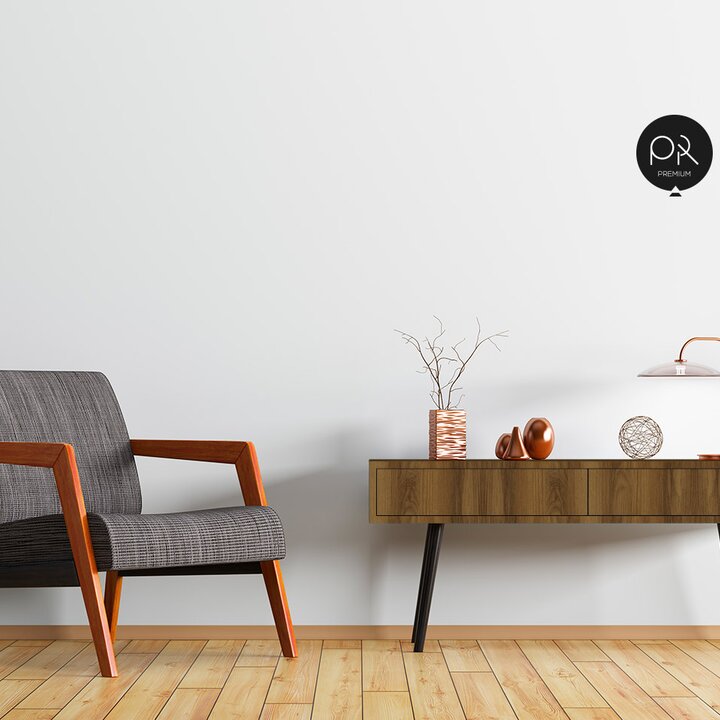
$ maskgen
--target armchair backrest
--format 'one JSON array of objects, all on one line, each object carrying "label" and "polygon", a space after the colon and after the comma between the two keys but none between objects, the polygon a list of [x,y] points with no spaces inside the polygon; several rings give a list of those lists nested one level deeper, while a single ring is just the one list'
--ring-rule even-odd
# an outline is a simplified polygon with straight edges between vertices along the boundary
[{"label": "armchair backrest", "polygon": [[[109,513],[140,513],[141,507],[140,484],[125,422],[111,385],[103,374],[94,372],[33,371],[0,371],[0,441],[37,442],[61,442],[73,444],[85,501],[88,512]],[[61,512],[54,476],[51,469],[0,465],[0,523]]]}]

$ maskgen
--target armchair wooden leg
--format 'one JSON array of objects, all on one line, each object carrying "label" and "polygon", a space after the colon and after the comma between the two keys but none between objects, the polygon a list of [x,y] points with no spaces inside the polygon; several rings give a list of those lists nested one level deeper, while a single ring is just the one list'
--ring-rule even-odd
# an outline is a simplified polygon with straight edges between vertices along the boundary
[{"label": "armchair wooden leg", "polygon": [[279,561],[265,561],[260,563],[261,568],[283,654],[286,657],[297,657],[298,655],[294,632],[280,567]]},{"label": "armchair wooden leg", "polygon": [[115,641],[118,620],[123,578],[119,575],[117,571],[108,571],[106,575],[104,604],[109,626],[110,635],[113,642]]},{"label": "armchair wooden leg", "polygon": [[97,571],[89,575],[78,568],[78,574],[93,641],[96,652],[101,673],[105,677],[117,677],[118,673],[111,635],[105,610],[99,576]]},{"label": "armchair wooden leg", "polygon": [[115,656],[98,573],[92,545],[88,521],[73,449],[69,444],[64,446],[53,466],[54,473],[74,561],[101,673],[105,677],[114,677],[118,675]]}]

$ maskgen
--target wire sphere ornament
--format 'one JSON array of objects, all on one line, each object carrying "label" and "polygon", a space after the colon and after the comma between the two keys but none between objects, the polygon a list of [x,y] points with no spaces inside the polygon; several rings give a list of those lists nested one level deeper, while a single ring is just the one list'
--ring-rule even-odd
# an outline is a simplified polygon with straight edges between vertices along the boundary
[{"label": "wire sphere ornament", "polygon": [[663,435],[660,427],[652,418],[645,416],[636,416],[627,420],[620,429],[618,439],[623,452],[632,459],[645,459],[650,458],[657,454],[663,445]]}]

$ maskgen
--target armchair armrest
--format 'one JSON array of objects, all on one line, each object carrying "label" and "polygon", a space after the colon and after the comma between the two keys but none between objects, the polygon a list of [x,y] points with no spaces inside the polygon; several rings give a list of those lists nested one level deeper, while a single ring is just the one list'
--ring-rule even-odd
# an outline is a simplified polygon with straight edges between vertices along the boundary
[{"label": "armchair armrest", "polygon": [[178,440],[130,439],[131,448],[135,456],[143,456],[231,464],[235,465],[244,500],[246,505],[268,505],[261,478],[256,450],[252,442],[242,441]]},{"label": "armchair armrest", "polygon": [[73,445],[63,443],[30,442],[0,442],[0,464],[17,465],[52,468],[74,556],[76,549],[77,542],[85,544],[90,550],[93,569],[95,562],[91,544],[86,510],[79,477]]},{"label": "armchair armrest", "polygon": [[146,456],[175,459],[235,464],[249,443],[236,441],[174,440],[140,439],[132,439],[130,442],[133,453],[137,456]]},{"label": "armchair armrest", "polygon": [[71,447],[61,443],[37,442],[0,442],[0,464],[4,464],[52,468],[65,447]]},{"label": "armchair armrest", "polygon": [[55,477],[59,498],[70,536],[72,542],[73,531],[89,535],[85,505],[80,483],[73,446],[65,443],[30,442],[0,442],[0,464],[5,464],[51,468]]}]

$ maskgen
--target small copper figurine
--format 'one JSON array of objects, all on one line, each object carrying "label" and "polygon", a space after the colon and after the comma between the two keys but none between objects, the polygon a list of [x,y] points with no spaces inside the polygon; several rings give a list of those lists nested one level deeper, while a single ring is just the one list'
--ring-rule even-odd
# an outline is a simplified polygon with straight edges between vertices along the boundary
[{"label": "small copper figurine", "polygon": [[512,431],[511,437],[503,457],[506,460],[529,460],[531,459],[526,450],[520,433],[519,427],[515,426]]},{"label": "small copper figurine", "polygon": [[523,437],[525,447],[530,457],[537,460],[545,460],[551,453],[554,446],[554,430],[550,422],[545,418],[531,418],[526,425],[524,430]]},{"label": "small copper figurine", "polygon": [[503,459],[505,452],[506,451],[511,439],[511,435],[508,433],[503,433],[499,438],[496,444],[495,449],[495,454],[498,459]]}]

